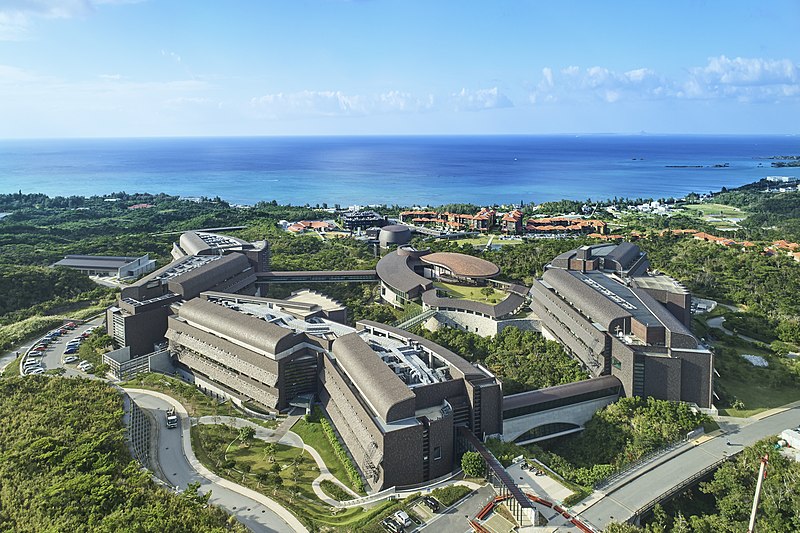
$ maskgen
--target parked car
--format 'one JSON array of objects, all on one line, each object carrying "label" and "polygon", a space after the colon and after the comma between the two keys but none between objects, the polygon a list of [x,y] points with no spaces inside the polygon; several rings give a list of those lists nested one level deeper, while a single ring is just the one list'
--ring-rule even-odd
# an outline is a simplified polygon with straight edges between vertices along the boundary
[{"label": "parked car", "polygon": [[45,372],[45,369],[41,367],[36,367],[28,371],[26,368],[26,374],[41,374]]},{"label": "parked car", "polygon": [[398,523],[390,517],[387,517],[381,522],[385,529],[393,533],[401,533],[405,529]]},{"label": "parked car", "polygon": [[423,500],[427,507],[429,507],[433,513],[438,511],[440,507],[439,501],[430,496],[424,496]]},{"label": "parked car", "polygon": [[66,355],[68,356],[64,357],[63,362],[66,364],[74,363],[74,362],[78,361],[79,357],[72,355]]},{"label": "parked car", "polygon": [[91,370],[93,368],[93,364],[85,360],[83,360],[77,365],[80,370],[85,371]]},{"label": "parked car", "polygon": [[69,347],[64,350],[64,355],[74,354],[78,352],[78,347]]}]

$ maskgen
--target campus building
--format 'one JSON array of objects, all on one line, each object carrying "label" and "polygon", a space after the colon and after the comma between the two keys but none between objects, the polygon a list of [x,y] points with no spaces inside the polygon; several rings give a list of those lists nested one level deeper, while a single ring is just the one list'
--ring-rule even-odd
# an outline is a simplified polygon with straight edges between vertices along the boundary
[{"label": "campus building", "polygon": [[[499,281],[494,279],[500,272],[499,268],[489,261],[465,254],[419,250],[406,246],[387,254],[378,262],[376,270],[381,283],[381,296],[384,301],[400,309],[410,303],[421,303],[424,311],[434,311],[436,319],[439,323],[487,336],[494,335],[507,326],[512,325],[525,329],[535,328],[535,324],[527,316],[529,287]],[[468,287],[490,287],[496,291],[495,303],[448,297],[447,290],[436,286],[436,282],[445,282]]]},{"label": "campus building", "polygon": [[132,355],[137,356],[153,352],[157,346],[163,343],[167,325],[168,308],[175,301],[194,298],[204,291],[214,290],[255,294],[256,274],[269,267],[269,246],[267,242],[249,243],[230,237],[203,232],[185,232],[173,246],[172,253],[176,260],[123,288],[117,303],[106,311],[108,332],[120,346],[130,346]]},{"label": "campus building", "polygon": [[146,255],[138,257],[102,256],[80,255],[68,255],[50,266],[55,267],[59,266],[69,268],[91,276],[115,276],[121,279],[135,278],[147,273],[152,272],[157,264]]},{"label": "campus building", "polygon": [[364,211],[349,211],[342,214],[341,217],[342,226],[347,230],[352,231],[365,230],[372,227],[382,227],[389,224],[388,217],[371,210]]},{"label": "campus building", "polygon": [[633,244],[625,242],[617,245],[609,244],[582,247],[559,255],[547,266],[542,279],[535,282],[531,291],[533,309],[540,319],[543,333],[559,341],[593,376],[614,375],[620,380],[626,395],[651,396],[660,399],[691,402],[703,408],[711,408],[713,391],[713,354],[691,333],[691,295],[685,288],[667,276],[648,274],[649,264],[646,254]]},{"label": "campus building", "polygon": [[304,302],[304,297],[282,300],[206,291],[196,298],[173,304],[166,334],[175,362],[202,388],[230,398],[239,403],[255,403],[260,409],[283,410],[300,397],[317,395],[362,474],[373,488],[416,484],[452,472],[455,459],[455,426],[464,425],[479,437],[502,432],[502,395],[500,384],[489,371],[471,364],[435,343],[392,327],[369,321],[358,322],[355,329],[331,319],[329,311],[342,307],[336,302],[317,294],[315,303]]}]

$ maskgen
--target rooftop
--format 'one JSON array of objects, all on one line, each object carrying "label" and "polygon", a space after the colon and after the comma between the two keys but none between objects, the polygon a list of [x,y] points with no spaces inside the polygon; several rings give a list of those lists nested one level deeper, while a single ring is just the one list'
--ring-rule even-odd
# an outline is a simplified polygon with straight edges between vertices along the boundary
[{"label": "rooftop", "polygon": [[500,270],[495,264],[483,259],[463,254],[450,252],[436,252],[422,255],[420,258],[423,262],[445,268],[452,272],[455,276],[470,278],[490,278],[499,274]]},{"label": "rooftop", "polygon": [[113,269],[118,269],[140,258],[137,257],[109,256],[76,255],[67,255],[52,266],[61,266],[73,268],[90,268]]}]

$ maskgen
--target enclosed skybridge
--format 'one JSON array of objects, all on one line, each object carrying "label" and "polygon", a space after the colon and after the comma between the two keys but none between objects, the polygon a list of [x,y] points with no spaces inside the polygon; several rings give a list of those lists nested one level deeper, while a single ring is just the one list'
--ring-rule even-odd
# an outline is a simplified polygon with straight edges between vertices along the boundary
[{"label": "enclosed skybridge", "polygon": [[615,376],[602,376],[593,379],[506,396],[503,401],[503,440],[522,444],[527,444],[570,434],[583,430],[585,424],[597,410],[616,401],[622,393],[622,384]]},{"label": "enclosed skybridge", "polygon": [[275,284],[284,283],[329,283],[333,282],[362,283],[370,283],[380,281],[375,270],[354,270],[352,271],[272,271],[256,273],[256,283],[271,283]]}]

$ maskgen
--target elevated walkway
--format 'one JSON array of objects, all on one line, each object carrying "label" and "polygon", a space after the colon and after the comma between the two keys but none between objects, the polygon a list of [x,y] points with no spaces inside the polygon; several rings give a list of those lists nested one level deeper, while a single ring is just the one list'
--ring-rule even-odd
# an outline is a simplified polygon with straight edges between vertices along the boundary
[{"label": "elevated walkway", "polygon": [[333,282],[364,283],[379,282],[376,270],[352,270],[350,271],[273,271],[256,273],[256,283],[329,283]]},{"label": "elevated walkway", "polygon": [[417,325],[421,324],[430,318],[436,315],[437,311],[433,309],[429,309],[419,314],[410,317],[394,325],[394,327],[401,329],[407,330]]}]

